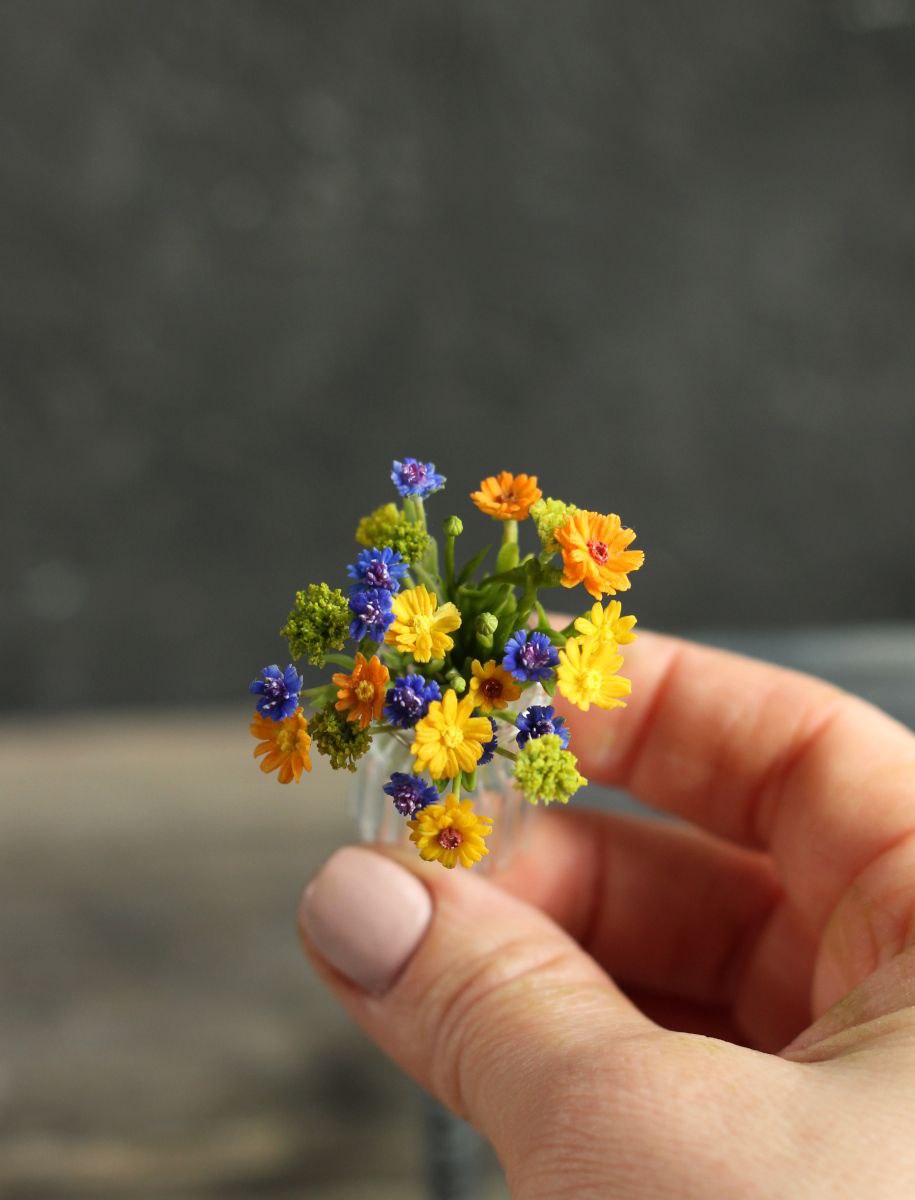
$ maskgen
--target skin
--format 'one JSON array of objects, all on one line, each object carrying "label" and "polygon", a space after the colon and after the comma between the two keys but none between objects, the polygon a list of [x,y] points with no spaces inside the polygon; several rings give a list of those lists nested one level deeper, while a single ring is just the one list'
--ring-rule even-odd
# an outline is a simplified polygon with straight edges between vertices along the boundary
[{"label": "skin", "polygon": [[435,908],[431,926],[409,964],[385,995],[368,995],[337,974],[306,947],[323,979],[364,1030],[407,1072],[490,1139],[504,1167],[512,1194],[522,1200],[770,1198],[899,1198],[915,1196],[915,736],[875,708],[815,679],[644,631],[625,654],[634,691],[626,709],[584,714],[564,708],[581,770],[589,779],[625,789],[680,821],[647,821],[574,809],[539,813],[529,850],[495,881],[398,857],[429,888]]}]

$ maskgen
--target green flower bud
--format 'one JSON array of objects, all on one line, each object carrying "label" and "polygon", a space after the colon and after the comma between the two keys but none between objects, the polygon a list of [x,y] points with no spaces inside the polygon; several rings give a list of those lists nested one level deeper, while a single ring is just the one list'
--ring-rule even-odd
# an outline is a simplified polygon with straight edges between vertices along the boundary
[{"label": "green flower bud", "polygon": [[478,637],[488,637],[491,639],[497,630],[499,621],[497,616],[490,612],[483,612],[477,616],[475,623],[475,631]]},{"label": "green flower bud", "polygon": [[298,591],[295,596],[295,604],[279,634],[288,639],[290,654],[294,660],[306,656],[312,665],[323,666],[327,651],[342,649],[349,634],[349,627],[352,617],[346,596],[338,589],[330,589],[326,583],[309,585],[304,591]]},{"label": "green flower bud", "polygon": [[368,730],[360,728],[359,723],[346,720],[345,715],[337,711],[332,701],[309,719],[309,731],[318,752],[329,758],[333,769],[345,769],[356,772],[356,762],[366,753],[372,742],[372,737]]},{"label": "green flower bud", "polygon": [[547,734],[541,737],[530,739],[519,754],[515,766],[515,781],[527,799],[535,805],[539,801],[566,803],[588,781],[577,771],[577,759],[570,751],[563,749],[560,738],[554,734]]},{"label": "green flower bud", "polygon": [[544,551],[554,555],[560,548],[555,539],[555,532],[579,509],[575,506],[556,499],[548,498],[538,500],[531,506],[530,515],[534,522]]},{"label": "green flower bud", "polygon": [[452,515],[445,520],[442,527],[443,533],[446,537],[455,537],[460,536],[463,532],[463,523],[459,517]]},{"label": "green flower bud", "polygon": [[446,673],[446,678],[449,684],[458,695],[462,694],[466,691],[467,683],[465,679],[456,669],[453,668]]}]

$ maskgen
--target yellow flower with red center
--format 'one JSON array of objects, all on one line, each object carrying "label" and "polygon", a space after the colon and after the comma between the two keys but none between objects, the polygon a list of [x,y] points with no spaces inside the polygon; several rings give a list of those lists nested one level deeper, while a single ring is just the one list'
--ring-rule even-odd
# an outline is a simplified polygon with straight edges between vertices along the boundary
[{"label": "yellow flower with red center", "polygon": [[420,810],[415,818],[407,822],[411,829],[410,839],[417,845],[421,858],[427,861],[437,861],[450,870],[459,864],[463,867],[470,867],[488,853],[484,838],[493,832],[491,819],[474,813],[472,800],[459,800],[455,794],[449,794],[443,803],[429,805]]},{"label": "yellow flower with red center", "polygon": [[484,744],[492,740],[492,727],[487,716],[471,716],[476,703],[469,693],[459,701],[454,689],[447,689],[441,701],[432,701],[427,714],[414,727],[414,741],[410,749],[415,758],[416,775],[427,769],[433,780],[455,778],[463,771],[472,772],[482,755]]},{"label": "yellow flower with red center", "polygon": [[472,662],[472,673],[469,683],[469,694],[474,700],[474,705],[487,713],[495,709],[502,709],[520,697],[522,689],[518,686],[510,673],[506,671],[492,659],[481,665],[478,659]]},{"label": "yellow flower with red center", "polygon": [[498,520],[522,520],[527,518],[532,504],[541,498],[542,493],[537,484],[537,477],[503,471],[497,476],[491,476],[481,481],[479,490],[471,493],[470,497],[481,512]]},{"label": "yellow flower with red center", "polygon": [[637,635],[632,631],[637,621],[635,616],[621,617],[621,605],[619,601],[611,601],[604,609],[599,601],[594,604],[589,612],[575,621],[574,626],[586,641],[593,641],[598,644],[624,645],[633,642]]},{"label": "yellow flower with red center", "polygon": [[270,772],[278,769],[278,779],[281,784],[288,784],[294,779],[298,783],[303,771],[311,772],[312,766],[310,757],[311,737],[308,732],[308,721],[298,707],[293,715],[277,722],[256,712],[249,727],[252,735],[259,740],[253,752],[255,757],[264,756],[259,766],[263,772]]},{"label": "yellow flower with red center", "polygon": [[615,651],[615,646],[608,643],[601,645],[591,640],[579,638],[568,640],[564,649],[559,652],[560,665],[557,669],[558,689],[563,696],[586,713],[592,704],[602,709],[609,709],[626,706],[620,697],[631,694],[631,680],[615,674],[624,661]]},{"label": "yellow flower with red center", "polygon": [[622,527],[619,516],[615,514],[604,515],[589,511],[579,510],[571,515],[566,523],[556,530],[554,536],[562,552],[564,571],[560,583],[568,588],[582,584],[597,601],[606,593],[613,594],[630,588],[628,573],[641,567],[644,561],[644,552],[625,549],[637,536],[632,529]]},{"label": "yellow flower with red center", "polygon": [[393,610],[395,619],[386,632],[385,641],[400,651],[412,655],[416,662],[428,662],[433,658],[440,658],[453,648],[454,642],[448,634],[461,626],[461,614],[454,604],[449,602],[439,606],[436,594],[427,590],[422,584],[393,596]]},{"label": "yellow flower with red center", "polygon": [[335,710],[348,713],[347,720],[358,722],[364,730],[372,721],[381,719],[389,673],[387,668],[375,654],[368,662],[361,653],[357,652],[352,673],[334,673],[332,681],[338,688]]}]

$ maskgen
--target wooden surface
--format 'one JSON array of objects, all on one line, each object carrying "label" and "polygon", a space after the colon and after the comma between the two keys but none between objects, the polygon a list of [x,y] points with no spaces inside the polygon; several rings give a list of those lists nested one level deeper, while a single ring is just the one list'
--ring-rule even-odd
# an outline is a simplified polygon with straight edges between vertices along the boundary
[{"label": "wooden surface", "polygon": [[[81,1197],[167,1200],[232,1196],[307,1197],[311,1200],[413,1200],[421,1195],[417,1101],[413,1088],[355,1031],[312,976],[297,946],[293,916],[302,885],[331,849],[350,837],[343,778],[319,767],[300,787],[282,788],[259,774],[251,758],[245,708],[234,713],[17,719],[0,726],[0,1196],[23,1200]],[[900,630],[737,640],[783,660],[800,661],[866,694],[915,724],[915,632]],[[497,1174],[490,1172],[488,1196],[504,1195]]]}]

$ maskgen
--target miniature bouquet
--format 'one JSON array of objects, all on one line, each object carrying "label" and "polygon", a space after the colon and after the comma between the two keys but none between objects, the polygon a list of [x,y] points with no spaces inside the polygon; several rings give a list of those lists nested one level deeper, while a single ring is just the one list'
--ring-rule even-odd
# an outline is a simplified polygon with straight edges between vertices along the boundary
[{"label": "miniature bouquet", "polygon": [[[450,868],[472,866],[486,855],[493,821],[473,808],[478,769],[500,755],[512,762],[515,785],[530,803],[566,803],[586,781],[579,772],[565,721],[549,702],[556,691],[582,711],[623,707],[632,684],[618,673],[624,662],[618,648],[634,641],[636,617],[622,615],[620,602],[601,599],[629,589],[629,574],[643,565],[644,553],[628,548],[636,536],[615,514],[604,515],[542,496],[536,477],[506,472],[484,479],[470,497],[479,510],[502,526],[491,570],[485,566],[493,548],[485,545],[457,567],[457,543],[464,530],[459,516],[448,516],[441,525],[442,544],[429,532],[425,502],[446,485],[434,465],[411,458],[393,462],[391,478],[402,502],[385,504],[360,521],[354,538],[364,548],[347,568],[348,592],[318,582],[298,592],[282,632],[293,660],[339,667],[328,682],[307,689],[295,665],[266,667],[249,688],[258,698],[251,726],[262,771],[277,771],[280,783],[298,782],[311,767],[312,745],[337,769],[355,770],[375,738],[397,739],[412,757],[412,770],[393,773],[384,788],[422,858]],[[544,589],[582,585],[594,604],[562,630],[552,628],[540,598]],[[538,550],[521,554],[518,523],[529,519],[537,532]]]}]

